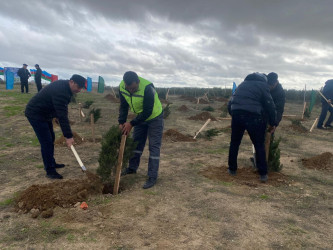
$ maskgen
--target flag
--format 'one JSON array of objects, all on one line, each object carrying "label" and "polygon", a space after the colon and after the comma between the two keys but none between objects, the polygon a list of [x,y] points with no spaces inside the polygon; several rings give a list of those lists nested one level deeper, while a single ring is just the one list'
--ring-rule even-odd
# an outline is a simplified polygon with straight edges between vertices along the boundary
[{"label": "flag", "polygon": [[98,83],[98,93],[103,93],[104,91],[104,84],[105,86],[104,81],[103,77],[99,76]]},{"label": "flag", "polygon": [[234,81],[233,84],[232,93],[233,95],[237,87]]},{"label": "flag", "polygon": [[58,80],[58,75],[55,75],[51,74],[51,83]]},{"label": "flag", "polygon": [[317,95],[316,91],[312,90],[311,95],[311,99],[309,107],[309,112],[311,112],[314,106],[316,101],[316,97]]},{"label": "flag", "polygon": [[52,75],[49,73],[45,71],[42,71],[42,79],[49,81],[51,81],[51,79]]},{"label": "flag", "polygon": [[92,78],[88,77],[87,78],[87,92],[91,92],[92,90]]},{"label": "flag", "polygon": [[10,71],[6,71],[6,76],[5,74],[6,82],[6,89],[9,90],[13,89],[14,85],[14,72]]},{"label": "flag", "polygon": [[4,68],[0,67],[0,75],[4,75]]},{"label": "flag", "polygon": [[30,69],[30,72],[33,77],[35,75],[37,70],[35,69]]}]

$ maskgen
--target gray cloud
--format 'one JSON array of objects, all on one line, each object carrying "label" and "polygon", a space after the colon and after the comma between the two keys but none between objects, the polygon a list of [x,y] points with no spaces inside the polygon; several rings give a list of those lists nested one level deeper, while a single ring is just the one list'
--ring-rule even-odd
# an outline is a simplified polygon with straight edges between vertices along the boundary
[{"label": "gray cloud", "polygon": [[198,86],[202,87],[231,85],[232,81],[240,82],[247,74],[256,71],[267,73],[273,71],[278,72],[281,82],[285,83],[287,88],[303,88],[305,81],[317,89],[332,73],[333,36],[331,29],[333,22],[331,15],[333,8],[329,1],[295,0],[291,1],[237,0],[229,1],[211,0],[203,1],[199,0],[167,1],[146,0],[136,1],[125,0],[119,1],[60,0],[56,1],[24,1],[14,0],[3,2],[0,11],[0,66],[20,66],[23,62],[32,65],[39,63],[43,69],[67,79],[73,72],[96,78],[101,74],[108,84],[116,85],[126,70],[134,70],[143,76],[155,82],[157,86]]}]

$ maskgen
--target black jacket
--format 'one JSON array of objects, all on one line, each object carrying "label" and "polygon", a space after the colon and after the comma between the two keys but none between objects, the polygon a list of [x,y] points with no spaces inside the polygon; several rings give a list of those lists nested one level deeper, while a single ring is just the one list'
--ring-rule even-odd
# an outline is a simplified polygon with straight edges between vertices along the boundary
[{"label": "black jacket", "polygon": [[37,81],[41,81],[42,74],[42,70],[39,68],[37,68],[35,75],[35,79],[36,83]]},{"label": "black jacket", "polygon": [[[153,84],[148,84],[150,85],[147,85],[144,92],[143,107],[143,112],[138,115],[130,122],[132,126],[134,126],[138,125],[146,120],[152,113],[154,107],[155,89]],[[120,102],[119,115],[118,120],[119,124],[123,124],[126,122],[128,114],[129,105],[126,100],[123,96],[119,90]]]},{"label": "black jacket", "polygon": [[27,81],[31,75],[29,71],[28,70],[24,68],[20,68],[17,73],[17,74],[20,78],[21,82],[23,81]]},{"label": "black jacket", "polygon": [[228,109],[231,116],[234,111],[243,111],[251,113],[261,116],[265,118],[267,115],[269,124],[272,126],[276,126],[276,111],[273,99],[272,99],[267,81],[267,80],[255,73],[246,77],[244,81],[237,87],[235,92],[228,104]]},{"label": "black jacket", "polygon": [[285,99],[285,94],[284,89],[283,89],[281,84],[279,82],[276,87],[270,91],[271,95],[275,105],[277,114],[277,125],[279,124],[282,119],[283,111],[284,113]]},{"label": "black jacket", "polygon": [[[331,99],[333,103],[333,79],[327,81],[326,80],[325,85],[322,92],[324,96],[325,96],[327,100]],[[326,102],[322,97],[321,100],[323,103],[327,103]]]},{"label": "black jacket", "polygon": [[72,138],[73,136],[69,122],[68,115],[68,105],[71,100],[72,94],[69,84],[69,80],[58,80],[48,85],[35,95],[29,102],[26,107],[25,115],[30,119],[41,121],[51,121],[54,117],[58,118],[61,128],[63,133],[66,138]]}]

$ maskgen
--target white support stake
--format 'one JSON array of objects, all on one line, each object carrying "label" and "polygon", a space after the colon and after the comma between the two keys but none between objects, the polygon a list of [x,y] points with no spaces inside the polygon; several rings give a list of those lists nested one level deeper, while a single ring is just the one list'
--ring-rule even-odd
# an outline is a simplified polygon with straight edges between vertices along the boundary
[{"label": "white support stake", "polygon": [[309,132],[313,132],[312,131],[316,124],[319,118],[316,118]]},{"label": "white support stake", "polygon": [[197,139],[196,138],[199,134],[208,124],[211,120],[210,117],[206,122],[195,135],[193,139]]}]

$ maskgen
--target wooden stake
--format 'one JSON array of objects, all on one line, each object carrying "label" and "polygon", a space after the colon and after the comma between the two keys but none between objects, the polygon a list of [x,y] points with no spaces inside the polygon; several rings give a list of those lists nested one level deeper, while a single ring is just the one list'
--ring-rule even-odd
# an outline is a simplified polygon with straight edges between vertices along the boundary
[{"label": "wooden stake", "polygon": [[94,121],[94,114],[92,114],[94,113],[90,114],[91,126],[92,133],[93,143],[95,143],[95,137],[94,126],[95,128]]},{"label": "wooden stake", "polygon": [[79,110],[80,122],[82,122],[82,114],[81,116],[82,110],[82,106],[80,102],[79,105]]},{"label": "wooden stake", "polygon": [[206,122],[195,135],[193,139],[197,139],[196,138],[199,134],[208,124],[211,120],[210,117]]},{"label": "wooden stake", "polygon": [[117,99],[117,97],[112,87],[111,88],[111,89],[115,98]]},{"label": "wooden stake", "polygon": [[320,92],[322,91],[318,91],[318,92],[329,105],[333,108],[333,104],[328,102],[327,98]]},{"label": "wooden stake", "polygon": [[318,121],[319,118],[317,117],[314,122],[312,126],[311,127],[309,132],[313,132],[312,131]]},{"label": "wooden stake", "polygon": [[118,193],[120,180],[122,165],[123,161],[123,157],[126,141],[127,136],[126,135],[122,135],[118,157],[118,162],[116,170],[115,182],[114,184],[113,195],[117,195]]},{"label": "wooden stake", "polygon": [[168,98],[169,90],[171,89],[168,89],[165,100],[169,99]]},{"label": "wooden stake", "polygon": [[265,141],[265,146],[266,160],[268,164],[269,149],[270,147],[271,134],[270,132],[266,132]]},{"label": "wooden stake", "polygon": [[302,119],[301,117],[302,121],[304,119],[304,115],[306,107],[306,102],[304,102],[303,110],[302,115]]}]

